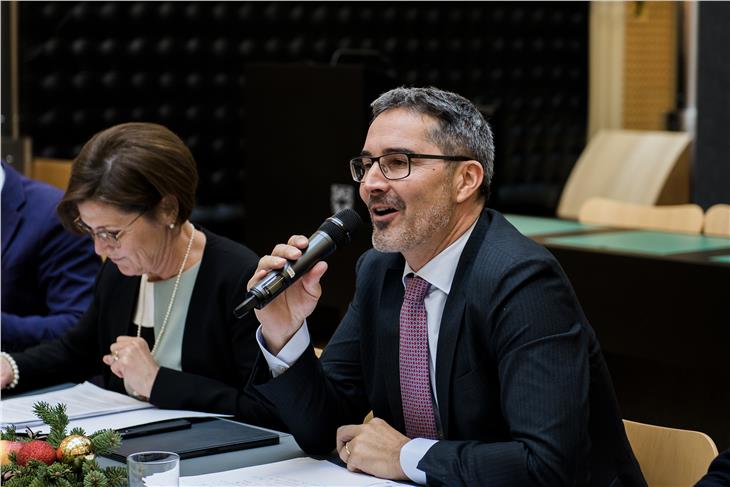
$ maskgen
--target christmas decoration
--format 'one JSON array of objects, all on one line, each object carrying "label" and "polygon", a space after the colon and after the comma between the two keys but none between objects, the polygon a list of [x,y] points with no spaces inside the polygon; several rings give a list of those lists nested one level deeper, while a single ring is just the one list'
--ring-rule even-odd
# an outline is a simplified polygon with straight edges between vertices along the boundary
[{"label": "christmas decoration", "polygon": [[92,442],[88,437],[80,435],[70,435],[62,440],[56,452],[56,458],[60,461],[66,463],[72,462],[76,457],[89,455],[92,451]]},{"label": "christmas decoration", "polygon": [[[126,469],[122,467],[113,467],[101,468],[96,460],[96,455],[108,453],[120,445],[121,436],[113,430],[101,430],[87,436],[83,428],[74,428],[67,434],[68,419],[65,404],[58,404],[53,407],[44,402],[34,404],[34,413],[50,427],[50,432],[45,439],[31,432],[30,438],[18,438],[14,427],[8,427],[0,435],[0,449],[5,447],[10,464],[0,466],[2,485],[6,487],[41,486],[56,487],[121,487],[127,483]],[[14,443],[21,444],[15,451],[9,450]]]},{"label": "christmas decoration", "polygon": [[56,458],[56,452],[55,448],[45,441],[35,439],[28,442],[23,443],[21,447],[15,456],[17,463],[22,466],[26,466],[30,460],[35,460],[49,465],[55,462]]},{"label": "christmas decoration", "polygon": [[9,454],[12,453],[17,452],[20,448],[24,442],[13,441],[2,439],[0,442],[0,464],[5,465],[10,464]]}]

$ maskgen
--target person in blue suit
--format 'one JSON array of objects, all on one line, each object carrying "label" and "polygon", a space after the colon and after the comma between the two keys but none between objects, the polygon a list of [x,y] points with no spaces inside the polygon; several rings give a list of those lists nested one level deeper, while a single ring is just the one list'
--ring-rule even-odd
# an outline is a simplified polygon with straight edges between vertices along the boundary
[{"label": "person in blue suit", "polygon": [[[314,309],[322,291],[319,282],[328,265],[322,261],[256,314],[261,326],[258,333],[261,355],[252,376],[251,388],[270,402],[304,451],[324,455],[335,448],[348,469],[386,478],[440,486],[559,486],[644,487],[646,483],[626,437],[611,380],[597,340],[558,261],[543,247],[518,232],[502,215],[486,206],[494,157],[491,129],[475,106],[461,96],[433,88],[398,88],[382,95],[372,104],[373,118],[360,155],[350,160],[350,169],[373,224],[372,247],[358,260],[356,292],[346,314],[318,361],[310,343],[306,318]],[[288,260],[297,260],[309,241],[300,234],[273,248],[272,255],[262,257],[249,287],[273,269],[281,269]],[[363,425],[363,419],[371,409],[375,418]]]},{"label": "person in blue suit", "polygon": [[91,303],[93,283],[102,261],[94,254],[93,243],[65,230],[56,214],[56,206],[63,196],[63,192],[53,186],[24,177],[11,166],[2,161],[2,205],[1,214],[2,267],[1,274],[2,296],[2,351],[21,351],[33,345],[59,337],[78,321]]}]

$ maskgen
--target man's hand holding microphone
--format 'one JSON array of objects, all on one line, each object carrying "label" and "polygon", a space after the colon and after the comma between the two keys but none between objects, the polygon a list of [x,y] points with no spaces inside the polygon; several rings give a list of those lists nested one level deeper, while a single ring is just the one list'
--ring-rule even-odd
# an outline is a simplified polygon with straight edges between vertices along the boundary
[{"label": "man's hand holding microphone", "polygon": [[276,355],[299,329],[307,318],[314,310],[321,295],[320,279],[327,270],[327,263],[322,260],[337,249],[351,242],[354,233],[362,223],[360,216],[353,209],[345,209],[328,218],[313,235],[308,238],[302,235],[291,236],[286,244],[277,244],[271,254],[260,258],[256,271],[248,283],[248,293],[245,300],[233,311],[239,318],[255,307],[258,321],[262,324],[262,332],[267,348],[272,355]]}]

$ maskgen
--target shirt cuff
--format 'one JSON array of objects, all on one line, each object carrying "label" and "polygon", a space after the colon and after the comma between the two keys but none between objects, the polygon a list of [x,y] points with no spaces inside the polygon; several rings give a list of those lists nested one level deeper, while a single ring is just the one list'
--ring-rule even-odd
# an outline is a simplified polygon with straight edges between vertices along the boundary
[{"label": "shirt cuff", "polygon": [[306,319],[303,324],[276,356],[272,355],[268,350],[262,332],[262,324],[257,330],[256,335],[258,344],[274,378],[284,373],[290,366],[294,364],[305,351],[310,343],[310,336],[308,330]]},{"label": "shirt cuff", "polygon": [[422,438],[416,438],[411,440],[402,447],[400,453],[400,464],[403,471],[408,476],[410,480],[418,484],[425,485],[427,481],[426,473],[416,467],[427,452],[438,440]]}]

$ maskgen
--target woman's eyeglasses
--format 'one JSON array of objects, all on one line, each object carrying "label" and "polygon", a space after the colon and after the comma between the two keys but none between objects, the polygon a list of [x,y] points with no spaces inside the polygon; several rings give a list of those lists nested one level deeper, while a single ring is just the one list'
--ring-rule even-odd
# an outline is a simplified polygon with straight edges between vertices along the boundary
[{"label": "woman's eyeglasses", "polygon": [[119,239],[128,232],[130,228],[145,212],[141,212],[129,223],[119,230],[114,231],[104,230],[95,231],[84,222],[79,215],[74,221],[74,225],[78,228],[77,229],[104,244],[116,248],[120,246]]}]

